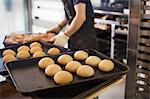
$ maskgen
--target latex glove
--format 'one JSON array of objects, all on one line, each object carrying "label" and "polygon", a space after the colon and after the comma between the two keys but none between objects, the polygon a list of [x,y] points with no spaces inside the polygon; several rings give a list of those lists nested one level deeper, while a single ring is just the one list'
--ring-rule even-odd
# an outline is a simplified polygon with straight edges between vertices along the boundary
[{"label": "latex glove", "polygon": [[67,42],[68,42],[69,38],[70,37],[66,36],[63,32],[60,32],[60,33],[52,38],[52,39],[50,40],[55,42],[52,44],[64,47]]}]

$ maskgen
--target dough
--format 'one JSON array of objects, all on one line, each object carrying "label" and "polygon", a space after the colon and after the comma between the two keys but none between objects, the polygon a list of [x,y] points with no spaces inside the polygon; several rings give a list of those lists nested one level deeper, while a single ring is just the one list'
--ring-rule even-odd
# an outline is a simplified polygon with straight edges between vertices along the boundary
[{"label": "dough", "polygon": [[57,72],[54,76],[54,80],[57,84],[64,85],[65,85],[73,81],[73,76],[70,72],[66,71],[61,71]]},{"label": "dough", "polygon": [[44,57],[46,58],[42,58],[38,63],[38,66],[43,69],[45,69],[47,66],[55,63],[53,59],[49,57]]},{"label": "dough", "polygon": [[59,49],[54,47],[55,48],[51,48],[48,50],[48,54],[51,55],[56,55],[60,53],[60,50]]},{"label": "dough", "polygon": [[30,53],[33,54],[38,51],[43,51],[43,49],[41,47],[37,46],[36,47],[32,47],[30,50]]},{"label": "dough", "polygon": [[61,55],[58,59],[58,61],[57,59],[58,63],[63,64],[61,65],[65,65],[71,61],[73,61],[73,59],[70,55],[64,54],[65,55]]},{"label": "dough", "polygon": [[105,59],[101,61],[98,65],[98,66],[101,71],[108,72],[114,69],[114,63],[110,60]]},{"label": "dough", "polygon": [[51,64],[53,65],[48,65],[45,70],[45,74],[49,76],[54,76],[57,72],[62,71],[62,69],[59,65],[55,64]]},{"label": "dough", "polygon": [[36,46],[41,47],[43,46],[41,44],[37,42],[34,42],[30,44],[30,48],[34,47],[38,47]]},{"label": "dough", "polygon": [[85,61],[85,63],[91,66],[96,67],[97,67],[99,63],[101,60],[99,57],[95,56],[89,56]]},{"label": "dough", "polygon": [[17,60],[16,59],[16,57],[12,55],[5,55],[2,59],[3,62],[8,62]]},{"label": "dough", "polygon": [[18,58],[23,59],[30,57],[30,53],[29,52],[25,50],[24,52],[23,50],[19,52],[18,51],[17,56]]},{"label": "dough", "polygon": [[38,51],[33,54],[33,58],[36,58],[46,56],[45,52],[42,51]]},{"label": "dough", "polygon": [[77,69],[76,74],[81,77],[90,77],[94,75],[95,73],[94,69],[90,66],[88,65],[83,65],[81,66]]},{"label": "dough", "polygon": [[19,52],[23,50],[24,51],[29,51],[31,49],[27,46],[23,45],[24,46],[20,46],[17,50]]},{"label": "dough", "polygon": [[76,72],[77,68],[82,65],[80,62],[76,61],[72,61],[68,63],[65,67],[66,70],[70,72]]},{"label": "dough", "polygon": [[77,50],[74,54],[74,58],[77,60],[84,60],[88,57],[88,53],[82,50],[78,51]]},{"label": "dough", "polygon": [[4,56],[7,55],[14,55],[15,57],[16,53],[16,52],[10,49],[6,49],[8,50],[3,51],[2,55]]}]

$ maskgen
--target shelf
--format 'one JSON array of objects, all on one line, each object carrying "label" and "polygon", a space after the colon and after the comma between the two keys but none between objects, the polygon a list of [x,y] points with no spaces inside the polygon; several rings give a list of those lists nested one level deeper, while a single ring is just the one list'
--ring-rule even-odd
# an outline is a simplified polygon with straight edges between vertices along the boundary
[{"label": "shelf", "polygon": [[149,31],[147,30],[141,30],[141,34],[140,32],[141,35],[150,36],[150,29]]},{"label": "shelf", "polygon": [[150,10],[150,6],[148,6],[144,5],[143,8],[145,10]]},{"label": "shelf", "polygon": [[150,39],[140,38],[139,39],[139,43],[142,43],[150,46]]},{"label": "shelf", "polygon": [[98,10],[94,10],[94,13],[106,15],[113,15],[120,16],[124,16],[128,17],[128,14],[121,13],[117,12],[108,11]]},{"label": "shelf", "polygon": [[139,60],[138,60],[137,64],[141,66],[146,68],[150,68],[149,65],[150,64]]},{"label": "shelf", "polygon": [[145,60],[150,61],[150,55],[143,54],[139,53],[138,56],[138,58]]},{"label": "shelf", "polygon": [[139,45],[139,49],[138,47],[139,51],[148,52],[150,51],[150,47],[140,46]]},{"label": "shelf", "polygon": [[149,28],[150,30],[150,23],[146,22],[141,22],[141,27]]},{"label": "shelf", "polygon": [[146,14],[142,14],[141,16],[143,16],[140,18],[145,19],[150,19],[150,15]]},{"label": "shelf", "polygon": [[94,18],[94,21],[95,23],[106,24],[112,25],[113,24],[117,26],[128,27],[128,25],[127,24],[123,25],[116,21],[111,20],[107,20],[96,18]]}]

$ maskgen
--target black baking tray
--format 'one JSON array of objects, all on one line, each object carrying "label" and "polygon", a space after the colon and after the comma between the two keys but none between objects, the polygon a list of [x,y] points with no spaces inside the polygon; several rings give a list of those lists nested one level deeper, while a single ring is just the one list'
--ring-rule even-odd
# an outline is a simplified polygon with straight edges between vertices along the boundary
[{"label": "black baking tray", "polygon": [[[61,89],[65,89],[72,86],[83,84],[88,84],[99,81],[104,81],[112,78],[113,77],[120,76],[126,74],[128,70],[128,66],[124,64],[123,64],[118,61],[111,59],[103,54],[96,51],[97,50],[89,49],[84,50],[86,51],[90,54],[88,55],[95,55],[101,58],[102,59],[109,59],[113,61],[115,65],[115,69],[112,71],[108,73],[103,72],[98,69],[99,68],[94,68],[95,70],[95,74],[93,77],[89,78],[85,78],[79,77],[75,74],[73,74],[74,78],[73,82],[67,85],[59,85],[55,84],[55,83],[51,77],[47,77],[44,73],[44,71],[39,68],[38,67],[37,65],[39,60],[44,57],[24,60],[20,60],[6,63],[5,66],[15,86],[17,90],[24,94],[28,94],[41,93],[49,92]],[[56,61],[57,59],[61,54],[53,56],[48,56],[54,59],[57,64],[58,64]],[[75,51],[71,51],[67,52],[63,52],[70,55],[73,55]],[[63,68],[64,70],[64,66],[63,65],[59,65]],[[84,64],[83,62],[80,63]]]},{"label": "black baking tray", "polygon": [[[56,90],[49,93],[50,92],[44,92],[39,94],[35,93],[37,94],[32,94],[31,97],[34,98],[43,99],[47,98],[45,99],[52,98],[62,98],[77,99],[82,99],[88,96],[89,96],[95,92],[98,92],[96,91],[101,90],[106,87],[114,83],[122,78],[123,77],[117,76],[116,77],[112,77],[112,79],[107,80],[103,81],[99,81],[97,82],[84,84],[76,85],[63,89]],[[98,96],[97,96],[92,97],[98,99]]]},{"label": "black baking tray", "polygon": [[[29,46],[30,44],[34,42],[33,40],[33,42],[29,42],[24,44],[13,45],[6,47],[2,49],[0,49],[0,74],[6,74],[7,73],[6,69],[5,69],[3,64],[4,64],[2,61],[2,56],[3,58],[2,54],[4,50],[11,49],[15,51],[16,52],[17,52],[17,48],[23,45]],[[38,42],[43,45],[42,46],[42,47],[45,53],[46,52],[47,54],[48,49],[54,47],[58,48],[59,50],[60,48],[61,53],[68,51],[70,50],[59,46],[53,45],[52,44],[40,41]]]}]

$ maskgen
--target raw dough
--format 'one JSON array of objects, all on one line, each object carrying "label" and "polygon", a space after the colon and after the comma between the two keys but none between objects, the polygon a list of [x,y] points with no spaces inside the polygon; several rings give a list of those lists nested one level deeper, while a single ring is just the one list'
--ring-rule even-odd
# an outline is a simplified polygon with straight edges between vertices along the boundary
[{"label": "raw dough", "polygon": [[73,81],[73,76],[70,72],[66,71],[61,71],[57,72],[54,76],[54,80],[57,84],[64,85],[68,84]]}]

